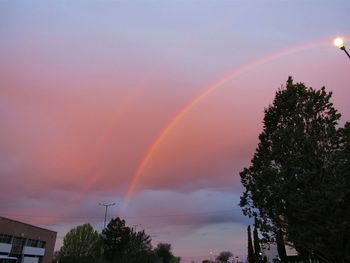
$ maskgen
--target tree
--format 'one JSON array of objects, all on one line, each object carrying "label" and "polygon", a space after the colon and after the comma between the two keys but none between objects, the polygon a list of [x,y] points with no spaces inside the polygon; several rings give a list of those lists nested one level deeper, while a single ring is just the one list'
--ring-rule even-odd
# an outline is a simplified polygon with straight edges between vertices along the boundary
[{"label": "tree", "polygon": [[262,259],[260,244],[259,236],[258,235],[257,224],[257,220],[255,219],[254,229],[253,231],[254,247],[255,261],[259,263],[261,263]]},{"label": "tree", "polygon": [[113,219],[109,222],[107,226],[102,232],[101,237],[103,244],[103,255],[105,259],[109,262],[123,262],[126,256],[126,252],[130,243],[130,229],[125,224],[125,220],[121,220],[118,216],[118,218]]},{"label": "tree", "polygon": [[129,251],[127,252],[129,261],[139,262],[143,261],[144,262],[152,256],[150,254],[152,249],[150,236],[145,233],[144,230],[137,232],[133,230],[131,230],[130,234],[131,236],[130,241],[131,243],[129,247]]},{"label": "tree", "polygon": [[[170,259],[170,263],[180,263],[181,261],[181,257],[179,257],[173,256],[171,260]],[[193,263],[193,262],[194,261],[190,262]]]},{"label": "tree", "polygon": [[233,254],[229,251],[222,251],[216,258],[216,260],[220,262],[225,263],[229,260],[229,258],[233,256]]},{"label": "tree", "polygon": [[111,220],[107,226],[102,232],[101,238],[103,243],[104,254],[104,258],[109,262],[121,262],[126,263],[141,262],[141,261],[145,262],[149,261],[152,256],[151,249],[151,240],[150,236],[143,231],[137,232],[130,228],[126,226],[126,221],[119,218]]},{"label": "tree", "polygon": [[90,224],[84,224],[70,230],[65,236],[63,240],[63,245],[60,250],[58,256],[59,260],[63,263],[68,262],[95,262],[100,254],[100,249],[99,234],[93,228]]},{"label": "tree", "polygon": [[165,243],[159,243],[155,249],[154,250],[157,257],[162,260],[162,263],[170,263],[173,258],[175,258],[171,251],[171,244]]},{"label": "tree", "polygon": [[256,263],[255,261],[255,257],[252,241],[251,235],[251,231],[250,224],[247,229],[248,235],[248,263]]},{"label": "tree", "polygon": [[332,178],[328,182],[332,188],[327,194],[328,198],[333,201],[328,212],[329,224],[324,226],[328,229],[327,234],[335,238],[327,239],[327,241],[325,249],[326,253],[331,253],[337,262],[350,262],[350,123],[348,122],[343,126],[345,127],[339,129],[339,150],[335,158],[337,164],[335,168],[336,172]]},{"label": "tree", "polygon": [[[281,261],[286,263],[284,241],[293,244],[299,252],[307,255],[314,254],[321,260],[328,262],[344,262],[344,253],[349,255],[343,248],[342,242],[349,243],[346,237],[339,239],[340,230],[344,231],[350,228],[343,222],[349,222],[349,217],[344,213],[346,191],[342,185],[342,181],[349,182],[349,177],[341,176],[338,157],[346,154],[339,148],[340,142],[339,132],[337,126],[340,116],[330,101],[332,94],[323,87],[318,91],[301,83],[294,84],[290,76],[285,88],[281,88],[277,93],[273,102],[265,111],[263,132],[259,136],[259,144],[252,160],[251,166],[243,170],[240,174],[245,191],[241,197],[240,205],[245,215],[256,217],[265,242],[276,242],[279,250]],[[343,217],[334,216],[329,213],[335,209]],[[339,201],[339,194],[345,198]],[[335,248],[333,244],[342,248]]]}]

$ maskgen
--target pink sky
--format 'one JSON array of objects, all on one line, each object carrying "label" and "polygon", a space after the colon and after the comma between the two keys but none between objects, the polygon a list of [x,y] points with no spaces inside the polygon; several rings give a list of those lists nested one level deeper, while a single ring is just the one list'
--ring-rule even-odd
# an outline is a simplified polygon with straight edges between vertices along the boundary
[{"label": "pink sky", "polygon": [[[49,228],[58,232],[57,249],[61,245],[63,236],[72,227],[89,221],[99,232],[103,225],[104,208],[97,205],[101,202],[118,203],[109,209],[109,217],[123,215],[129,224],[136,224],[152,235],[154,242],[168,242],[172,244],[174,253],[186,260],[208,258],[210,251],[219,252],[227,249],[243,258],[246,253],[246,228],[250,221],[242,216],[238,203],[242,189],[239,179],[239,172],[248,165],[256,147],[264,110],[271,102],[277,89],[292,75],[296,81],[317,88],[324,86],[334,92],[333,101],[343,115],[341,124],[350,119],[349,97],[350,69],[349,59],[332,45],[332,38],[342,34],[350,44],[347,11],[350,7],[348,1],[300,1],[292,5],[286,1],[268,1],[254,5],[245,1],[189,2],[164,3],[144,0],[138,5],[126,2],[96,1],[63,1],[46,3],[26,1],[1,1],[0,6],[0,119],[1,123],[0,142],[0,207],[1,215]],[[128,202],[123,204],[129,188]]]}]

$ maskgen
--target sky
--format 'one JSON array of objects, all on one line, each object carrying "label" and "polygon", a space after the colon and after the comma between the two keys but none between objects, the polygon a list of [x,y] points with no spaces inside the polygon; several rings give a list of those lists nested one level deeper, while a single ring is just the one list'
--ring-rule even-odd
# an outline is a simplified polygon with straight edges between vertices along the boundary
[{"label": "sky", "polygon": [[72,227],[89,222],[100,232],[103,227],[105,210],[99,203],[117,203],[108,209],[108,219],[119,216],[124,218],[128,224],[151,235],[154,246],[159,242],[171,243],[174,255],[183,257],[183,262],[199,261],[227,250],[244,259],[247,252],[247,226],[252,223],[250,219],[243,216],[238,205],[242,189],[238,172],[249,165],[257,145],[265,108],[271,103],[277,90],[286,83],[288,76],[315,88],[325,87],[332,92],[334,105],[342,114],[340,126],[350,119],[349,97],[350,67],[349,60],[344,53],[333,46],[332,41],[337,36],[343,36],[350,46],[350,2],[346,0],[261,0],[254,1],[232,0],[119,1],[115,0],[62,0],[50,1],[0,0],[0,215],[57,231],[56,249],[60,248],[64,236]]}]

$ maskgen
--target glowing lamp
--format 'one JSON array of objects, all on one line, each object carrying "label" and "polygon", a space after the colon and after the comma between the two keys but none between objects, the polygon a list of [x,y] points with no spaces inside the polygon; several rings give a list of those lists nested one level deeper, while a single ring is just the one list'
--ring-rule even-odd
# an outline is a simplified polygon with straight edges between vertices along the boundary
[{"label": "glowing lamp", "polygon": [[348,52],[345,47],[344,40],[342,38],[338,37],[339,38],[336,38],[333,42],[334,45],[344,51],[348,57],[349,58],[350,58],[350,54]]},{"label": "glowing lamp", "polygon": [[341,49],[344,49],[345,48],[344,41],[342,38],[339,37],[335,39],[334,40],[333,42],[335,46]]}]

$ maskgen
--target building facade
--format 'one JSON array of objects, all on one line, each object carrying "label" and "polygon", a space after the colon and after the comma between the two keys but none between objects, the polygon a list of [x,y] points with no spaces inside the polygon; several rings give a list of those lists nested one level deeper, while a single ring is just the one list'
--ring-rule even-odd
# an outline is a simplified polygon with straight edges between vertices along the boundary
[{"label": "building facade", "polygon": [[51,263],[53,258],[55,242],[57,233],[53,231],[3,217],[0,217],[0,263],[7,263],[13,262],[20,263]]}]

